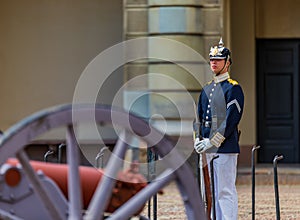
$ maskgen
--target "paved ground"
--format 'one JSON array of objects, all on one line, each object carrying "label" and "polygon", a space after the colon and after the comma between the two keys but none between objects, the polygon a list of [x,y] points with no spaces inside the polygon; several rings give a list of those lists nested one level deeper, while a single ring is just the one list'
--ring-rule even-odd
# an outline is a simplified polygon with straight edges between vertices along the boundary
[{"label": "paved ground", "polygon": [[[173,183],[164,189],[164,194],[158,196],[158,210],[157,219],[162,220],[168,219],[177,220],[182,220],[187,219],[182,202],[180,195],[175,185]],[[280,208],[281,212],[280,213],[281,219],[286,220],[300,220],[300,185],[279,185]],[[256,212],[255,219],[264,220],[272,220],[276,219],[275,197],[273,185],[256,185]],[[245,220],[252,219],[252,206],[251,185],[247,184],[248,185],[238,185],[237,187],[239,198],[239,219]],[[147,206],[143,212],[147,217]]]},{"label": "paved ground", "polygon": [[[288,220],[292,220],[300,219],[300,185],[279,185],[280,211],[280,215],[281,219]],[[276,218],[276,210],[274,189],[273,185],[256,185],[255,215],[256,219],[272,220]],[[251,201],[251,185],[238,185],[237,189],[239,194],[239,219],[252,219],[252,214],[251,210],[252,205]]]}]

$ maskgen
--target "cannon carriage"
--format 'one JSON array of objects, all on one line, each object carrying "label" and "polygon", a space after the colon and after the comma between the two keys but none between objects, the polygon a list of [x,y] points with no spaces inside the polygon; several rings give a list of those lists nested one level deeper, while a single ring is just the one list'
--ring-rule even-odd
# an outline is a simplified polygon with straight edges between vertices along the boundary
[{"label": "cannon carriage", "polygon": [[[79,104],[77,105],[64,105],[40,111],[24,119],[3,133],[0,143],[0,219],[85,219],[89,220],[100,219],[129,219],[134,216],[144,220],[149,218],[140,214],[147,201],[171,182],[175,182],[184,204],[187,219],[206,219],[204,205],[201,199],[196,180],[191,170],[180,153],[176,150],[175,145],[168,137],[157,130],[144,120],[121,109],[100,105]],[[91,122],[101,126],[107,126],[118,127],[119,137],[105,169],[100,171],[94,168],[80,166],[79,157],[79,148],[75,132],[78,124]],[[125,188],[115,189],[119,185],[125,185],[126,180],[117,178],[123,165],[123,161],[130,141],[133,137],[141,139],[159,156],[164,164],[165,169],[149,183],[140,178],[138,182],[129,183],[138,186],[126,197],[121,191]],[[66,132],[65,137],[67,160],[66,164],[46,164],[31,161],[25,150],[26,146],[37,137],[58,127],[64,127]],[[118,201],[120,205],[109,210],[112,205],[112,198],[127,197]],[[90,182],[96,182],[94,188],[90,186]],[[84,199],[88,193],[90,195],[88,199]],[[86,175],[89,180],[84,180]],[[48,170],[52,169],[52,173]]]}]

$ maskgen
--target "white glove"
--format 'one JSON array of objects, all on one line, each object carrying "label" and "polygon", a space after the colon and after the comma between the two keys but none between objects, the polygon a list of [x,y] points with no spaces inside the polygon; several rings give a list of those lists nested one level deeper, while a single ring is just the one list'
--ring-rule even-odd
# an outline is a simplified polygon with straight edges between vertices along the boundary
[{"label": "white glove", "polygon": [[196,138],[194,142],[194,148],[197,153],[199,153],[198,150],[200,146],[200,139],[198,138]]},{"label": "white glove", "polygon": [[204,138],[204,139],[200,141],[199,138],[196,138],[195,142],[194,143],[194,148],[196,151],[196,152],[200,154],[201,153],[203,153],[212,147],[213,147],[213,143],[212,145],[209,139],[210,138]]}]

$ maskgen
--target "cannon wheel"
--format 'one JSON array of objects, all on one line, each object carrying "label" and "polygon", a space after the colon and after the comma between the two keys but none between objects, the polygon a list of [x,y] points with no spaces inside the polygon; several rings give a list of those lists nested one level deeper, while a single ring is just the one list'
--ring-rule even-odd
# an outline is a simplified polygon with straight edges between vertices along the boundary
[{"label": "cannon wheel", "polygon": [[[156,153],[165,160],[167,168],[163,173],[156,177],[157,181],[153,181],[108,217],[111,219],[128,219],[134,215],[150,198],[171,182],[175,181],[181,194],[184,203],[187,219],[206,219],[203,202],[200,198],[199,190],[192,172],[186,163],[184,163],[184,159],[174,148],[173,144],[169,139],[140,118],[123,110],[101,105],[63,105],[41,111],[30,116],[24,119],[6,131],[1,138],[0,147],[0,164],[3,164],[10,157],[17,157],[34,188],[49,211],[49,215],[54,219],[99,219],[103,218],[105,209],[109,201],[115,181],[111,176],[116,176],[116,173],[121,166],[120,158],[124,159],[127,148],[126,140],[135,135],[142,138],[146,142],[148,146],[152,146]],[[99,183],[86,212],[82,215],[82,206],[81,201],[77,198],[81,197],[79,170],[79,161],[78,157],[79,151],[73,127],[80,123],[83,123],[93,121],[100,124],[115,124],[122,129],[112,155],[109,160],[105,172],[109,175],[104,175]],[[47,193],[30,164],[29,159],[24,149],[33,139],[50,130],[61,126],[66,126],[67,162],[69,167],[68,180],[68,215],[60,213],[55,201]],[[178,164],[182,164],[178,169]]]}]

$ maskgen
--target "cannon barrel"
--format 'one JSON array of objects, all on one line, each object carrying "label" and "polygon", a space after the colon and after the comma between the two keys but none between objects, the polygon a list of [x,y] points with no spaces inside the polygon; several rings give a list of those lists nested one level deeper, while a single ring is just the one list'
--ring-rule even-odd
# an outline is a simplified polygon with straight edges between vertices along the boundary
[{"label": "cannon barrel", "polygon": [[[131,172],[131,170],[126,170],[119,173],[117,181],[111,197],[110,202],[105,212],[113,212],[143,188],[145,187],[147,183],[145,178],[141,174],[137,173]],[[47,163],[38,161],[31,161],[30,163],[35,171],[41,171],[48,177],[54,181],[66,198],[68,198],[68,166],[64,164]],[[87,208],[95,191],[99,181],[104,174],[104,170],[86,166],[80,166],[79,169],[81,182],[82,194],[83,208]],[[17,159],[12,158],[8,159],[6,163],[13,166],[17,166],[19,163]],[[9,179],[8,182],[16,182],[19,180]],[[12,175],[8,178],[19,178],[16,175]]]}]

